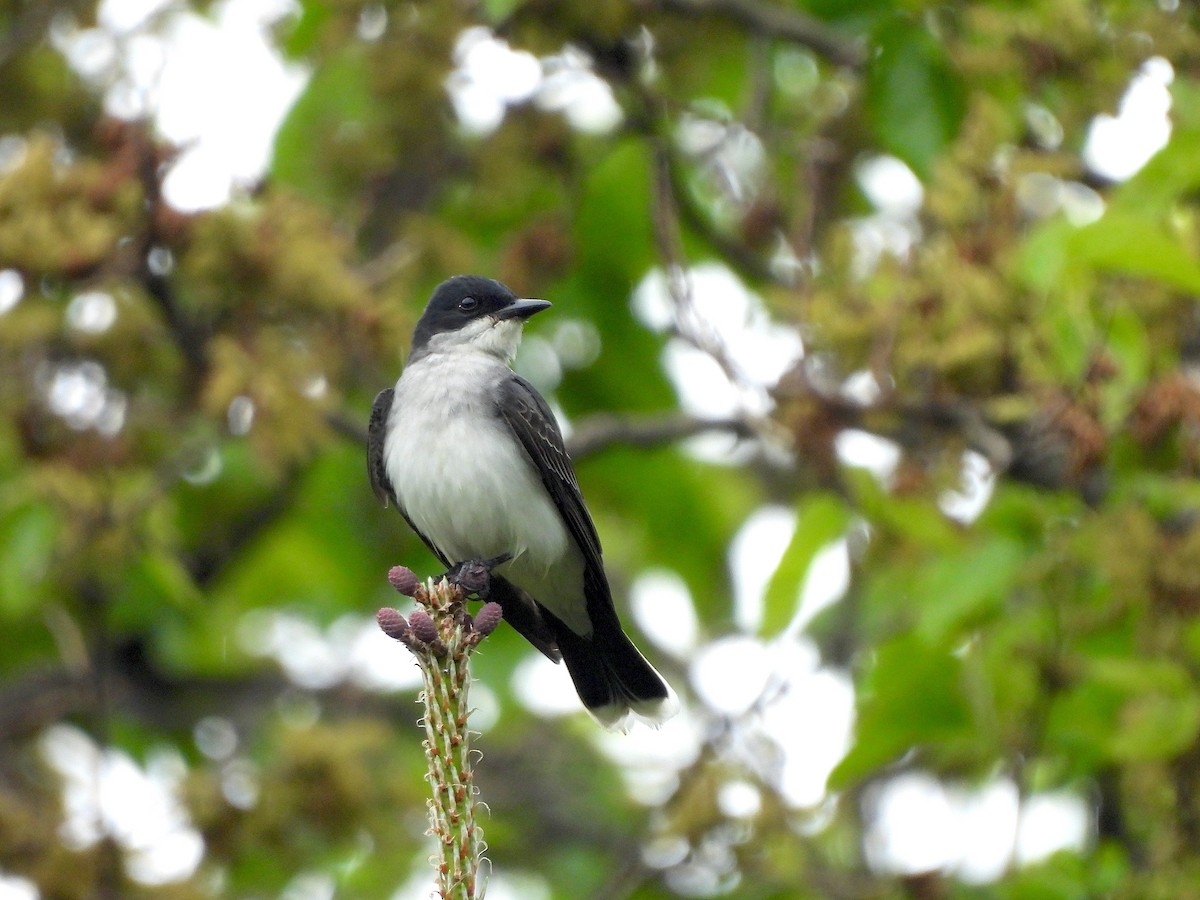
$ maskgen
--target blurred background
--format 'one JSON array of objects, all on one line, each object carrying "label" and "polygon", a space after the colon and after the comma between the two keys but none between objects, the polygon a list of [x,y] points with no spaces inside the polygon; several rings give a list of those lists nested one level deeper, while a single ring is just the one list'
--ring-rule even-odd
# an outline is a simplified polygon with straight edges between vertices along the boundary
[{"label": "blurred background", "polygon": [[352,0],[12,0],[0,9],[0,898],[420,898],[431,892],[415,667],[373,624],[377,607],[401,604],[384,577],[394,563],[431,575],[439,568],[395,512],[375,504],[364,471],[365,426],[373,394],[396,381],[412,327],[433,287],[450,273],[485,273],[555,305],[531,324],[516,367],[549,397],[568,437],[625,622],[685,704],[664,729],[607,735],[582,713],[566,676],[504,627],[475,656],[480,785],[494,898],[1186,897],[1200,884],[1200,163],[1200,38],[1196,6],[1176,0],[864,0],[507,0],[363,3]]}]

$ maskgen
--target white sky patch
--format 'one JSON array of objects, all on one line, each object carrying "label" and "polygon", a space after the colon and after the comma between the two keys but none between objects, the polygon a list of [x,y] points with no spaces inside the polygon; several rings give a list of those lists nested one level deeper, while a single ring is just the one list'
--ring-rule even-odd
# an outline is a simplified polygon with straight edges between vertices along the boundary
[{"label": "white sky patch", "polygon": [[733,537],[728,548],[728,557],[734,588],[734,621],[743,631],[754,632],[762,619],[764,593],[772,575],[779,565],[794,532],[796,521],[796,513],[787,507],[776,505],[765,505],[752,512]]},{"label": "white sky patch", "polygon": [[582,711],[583,707],[568,675],[561,665],[556,665],[539,653],[529,653],[517,666],[512,674],[511,687],[516,697],[527,709],[542,717],[558,717]]},{"label": "white sky patch", "polygon": [[341,680],[344,671],[334,650],[314,621],[293,613],[275,610],[255,610],[243,616],[237,630],[239,641],[247,652],[276,659],[291,680],[302,687],[315,690],[329,687]]},{"label": "white sky patch", "polygon": [[900,461],[901,453],[899,446],[893,441],[868,432],[855,429],[844,429],[835,437],[835,449],[839,458],[845,465],[867,469],[885,485],[891,480]]},{"label": "white sky patch", "polygon": [[40,894],[35,884],[27,878],[0,872],[0,900],[39,900]]},{"label": "white sky patch", "polygon": [[346,628],[348,632],[343,640],[349,647],[347,662],[347,676],[349,680],[367,689],[384,692],[414,690],[422,684],[420,670],[410,652],[402,645],[382,632],[373,617],[366,619],[352,617],[347,620]]},{"label": "white sky patch", "polygon": [[0,270],[0,315],[6,313],[15,307],[23,297],[25,289],[24,280],[20,273],[13,269]]},{"label": "white sky patch", "polygon": [[145,884],[163,884],[190,878],[203,857],[204,847],[200,834],[192,828],[186,810],[176,795],[186,771],[186,762],[175,752],[161,752],[153,756],[144,768],[122,751],[112,748],[102,749],[76,727],[61,724],[50,727],[41,737],[40,748],[44,758],[63,780],[64,819],[60,833],[66,845],[86,849],[105,837],[112,837],[126,852],[125,864],[131,877]]},{"label": "white sky patch", "polygon": [[[735,596],[734,621],[744,631],[755,632],[761,624],[765,591],[774,573],[781,563],[797,526],[797,514],[789,508],[775,505],[766,505],[754,511],[746,520],[730,542],[729,565],[733,576]],[[840,599],[850,585],[849,559],[845,540],[836,540],[820,549],[813,557],[796,599],[796,613],[784,632],[790,634],[799,634],[820,611]]]},{"label": "white sky patch", "polygon": [[1153,57],[1145,62],[1134,77],[1119,103],[1116,116],[1101,113],[1092,120],[1082,154],[1085,165],[1092,171],[1113,181],[1124,181],[1141,169],[1150,158],[1167,144],[1171,133],[1170,110],[1172,102],[1169,87],[1175,78],[1171,63],[1161,57]]},{"label": "white sky patch", "polygon": [[333,877],[327,873],[315,872],[303,872],[293,877],[284,888],[280,895],[280,900],[333,900],[336,895],[336,883]]},{"label": "white sky patch", "polygon": [[[653,331],[694,334],[722,349],[736,373],[733,379],[708,352],[681,338],[671,338],[664,349],[663,365],[678,394],[681,407],[697,417],[718,418],[743,413],[761,415],[770,411],[769,389],[803,354],[803,345],[795,328],[773,323],[761,298],[750,290],[723,263],[702,263],[687,271],[690,289],[688,308],[682,310],[673,302],[664,270],[657,268],[648,273],[635,289],[630,301],[636,318]],[[723,458],[728,459],[727,442],[722,442]]]},{"label": "white sky patch", "polygon": [[228,201],[237,189],[252,184],[266,172],[277,127],[308,80],[307,69],[284,60],[267,33],[276,22],[298,10],[290,0],[223,0],[214,5],[210,18],[155,0],[106,0],[98,8],[98,28],[65,28],[56,33],[56,43],[79,75],[104,92],[106,110],[117,117],[131,119],[150,115],[162,137],[184,149],[164,180],[164,195],[172,205],[186,212],[218,206]]},{"label": "white sky patch", "polygon": [[1024,110],[1024,117],[1027,128],[1039,146],[1049,150],[1056,150],[1061,146],[1064,136],[1064,130],[1062,124],[1047,107],[1036,103],[1026,103]]},{"label": "white sky patch", "polygon": [[66,314],[67,322],[73,329],[86,334],[99,334],[105,332],[115,323],[117,315],[117,306],[111,294],[97,290],[91,290],[76,295],[67,306]]},{"label": "white sky patch", "polygon": [[1011,863],[1015,844],[1020,800],[1016,785],[1009,778],[998,778],[973,790],[950,790],[950,797],[958,815],[957,828],[961,837],[962,853],[951,867],[957,877],[968,883],[983,884],[995,881],[1001,878]]},{"label": "white sky patch", "polygon": [[885,155],[862,158],[855,166],[855,176],[861,190],[877,211],[850,221],[855,240],[854,274],[862,278],[872,272],[884,254],[904,259],[923,235],[917,216],[923,202],[923,187],[910,168],[897,158]]},{"label": "white sky patch", "polygon": [[515,49],[485,26],[476,26],[462,31],[454,51],[455,69],[447,80],[446,87],[460,123],[469,134],[486,135],[499,127],[510,107],[529,102],[548,112],[561,113],[572,127],[583,132],[601,134],[610,132],[622,121],[623,114],[608,84],[593,71],[591,58],[581,50],[567,45],[560,53],[539,59],[529,52]]},{"label": "white sky patch", "polygon": [[373,42],[379,40],[386,33],[389,17],[386,7],[381,3],[364,6],[360,12],[356,33],[359,38],[367,42]]},{"label": "white sky patch", "polygon": [[723,368],[711,355],[680,338],[671,338],[663,349],[662,360],[663,367],[676,390],[681,407],[690,414],[706,418],[721,418],[735,415],[743,404],[742,393],[730,380]]},{"label": "white sky patch", "polygon": [[[823,668],[806,679],[794,684],[787,697],[770,706],[764,718],[764,730],[776,736],[784,750],[780,768],[778,788],[784,801],[795,808],[814,809],[827,798],[828,778],[850,749],[855,718],[855,696],[852,682],[847,675]],[[796,723],[802,723],[804,741],[797,743],[793,741],[797,731]]]},{"label": "white sky patch", "polygon": [[212,206],[227,201],[235,186],[247,185],[263,175],[270,161],[274,136],[284,116],[308,81],[307,69],[284,61],[266,34],[270,26],[296,9],[292,3],[279,0],[226,0],[215,8],[215,23],[187,13],[175,18],[164,39],[165,62],[160,75],[157,123],[165,138],[188,149],[178,163],[183,166],[190,154],[222,173],[227,183],[222,196],[187,196],[191,188],[176,181],[177,198],[163,185],[170,203]]},{"label": "white sky patch", "polygon": [[795,808],[815,809],[827,798],[827,778],[851,747],[855,717],[855,694],[852,682],[846,673],[819,665],[819,655],[810,641],[785,639],[778,642],[774,655],[780,676],[786,678],[786,689],[763,708],[759,722],[762,732],[776,742],[780,752],[775,771],[771,775],[784,802]]},{"label": "white sky patch", "polygon": [[996,476],[990,464],[982,454],[968,450],[962,456],[962,480],[959,488],[943,492],[938,501],[939,508],[949,517],[965,524],[972,522],[982,513],[991,497],[995,486]]},{"label": "white sky patch", "polygon": [[411,656],[404,647],[382,633],[373,616],[343,615],[324,630],[310,619],[294,612],[275,609],[258,609],[245,614],[237,626],[237,640],[244,650],[252,655],[272,658],[281,666],[291,681],[301,687],[312,690],[324,689],[345,681],[351,681],[366,689],[387,692],[415,689],[421,682],[420,674]]},{"label": "white sky patch", "polygon": [[713,102],[700,102],[696,111],[683,113],[679,118],[675,138],[681,150],[702,165],[706,176],[718,190],[718,198],[738,210],[746,209],[759,192],[767,166],[767,154],[760,138],[740,122],[721,104]]},{"label": "white sky patch", "polygon": [[238,395],[233,398],[228,405],[226,419],[230,433],[235,436],[244,436],[251,430],[255,416],[256,408],[253,399],[246,395]]},{"label": "white sky patch", "polygon": [[882,394],[882,389],[874,373],[868,370],[859,370],[846,377],[840,388],[840,393],[848,399],[862,406],[868,406],[876,402]]},{"label": "white sky patch", "polygon": [[1082,850],[1087,846],[1092,828],[1091,812],[1082,798],[1067,792],[1036,793],[1022,799],[1010,778],[998,777],[974,788],[947,785],[930,774],[918,771],[903,773],[871,789],[867,801],[871,822],[863,842],[869,864],[879,872],[907,874],[946,869],[969,883],[987,883],[999,879],[1013,863],[1024,865],[1037,862],[1060,850]]},{"label": "white sky patch", "polygon": [[906,219],[916,216],[923,203],[923,187],[911,169],[897,158],[889,155],[879,155],[863,159],[855,167],[855,175],[861,190],[880,213],[890,217]]},{"label": "white sky patch", "polygon": [[1083,799],[1069,792],[1059,791],[1035,794],[1026,799],[1021,807],[1016,839],[1015,855],[1018,862],[1024,864],[1035,863],[1060,850],[1082,850],[1087,844],[1092,832],[1092,813]]},{"label": "white sky patch", "polygon": [[696,648],[700,630],[695,608],[688,588],[681,575],[666,569],[651,569],[638,576],[630,587],[630,603],[634,619],[641,629],[656,646],[678,658],[686,658]]},{"label": "white sky patch", "polygon": [[616,101],[608,83],[593,72],[591,58],[581,50],[568,45],[560,54],[543,59],[544,79],[538,90],[536,101],[539,108],[549,111],[562,113],[570,125],[578,131],[594,134],[607,134],[623,121],[623,113]]},{"label": "white sky patch", "polygon": [[238,737],[236,728],[231,720],[217,716],[208,716],[198,721],[193,728],[193,739],[197,747],[207,758],[217,761],[229,759],[237,749]]},{"label": "white sky patch", "polygon": [[621,767],[626,788],[633,799],[645,805],[655,805],[665,802],[678,786],[678,772],[694,763],[703,746],[704,732],[703,721],[685,709],[658,728],[637,727],[624,734],[596,729],[593,733],[602,752]]},{"label": "white sky patch", "polygon": [[513,50],[507,42],[497,37],[485,25],[465,29],[460,35],[454,50],[455,70],[447,80],[447,89],[460,122],[468,132],[479,134],[488,134],[501,124],[509,105],[524,102],[532,97],[542,81],[542,65],[535,56],[525,51]]},{"label": "white sky patch", "polygon": [[735,717],[743,714],[760,698],[771,675],[770,659],[761,640],[747,635],[729,635],[717,639],[699,648],[692,661],[690,672],[692,684],[698,696],[714,714],[724,717]]},{"label": "white sky patch", "polygon": [[114,35],[120,35],[129,33],[146,24],[147,20],[170,5],[173,0],[105,0],[98,5],[97,18],[100,25]]},{"label": "white sky patch", "polygon": [[750,819],[756,816],[761,809],[762,803],[761,791],[756,784],[740,779],[733,779],[721,785],[717,792],[717,804],[722,814],[729,818],[738,819]]},{"label": "white sky patch", "polygon": [[869,865],[875,870],[894,874],[914,874],[946,868],[958,854],[960,837],[949,800],[941,782],[926,773],[915,772],[899,775],[876,788],[867,803],[873,808],[864,840],[864,847]]},{"label": "white sky patch", "polygon": [[70,427],[76,430],[94,429],[106,437],[113,437],[124,427],[128,406],[128,399],[125,393],[109,385],[107,372],[101,364],[93,360],[79,360],[55,365],[47,364],[40,366],[35,376],[51,411],[65,420]]},{"label": "white sky patch", "polygon": [[801,633],[820,612],[840,599],[850,586],[850,568],[847,542],[843,539],[826,545],[814,555],[802,587],[796,615],[786,629],[786,633]]},{"label": "white sky patch", "polygon": [[1100,218],[1106,207],[1103,197],[1089,186],[1077,181],[1064,180],[1046,172],[1028,172],[1018,176],[1014,192],[1017,203],[1026,217],[1033,219],[1043,219],[1060,212],[1074,225],[1083,226]]}]

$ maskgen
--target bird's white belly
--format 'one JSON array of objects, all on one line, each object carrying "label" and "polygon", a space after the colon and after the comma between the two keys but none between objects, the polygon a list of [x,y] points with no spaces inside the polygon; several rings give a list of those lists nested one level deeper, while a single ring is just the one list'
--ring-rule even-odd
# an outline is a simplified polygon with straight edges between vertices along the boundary
[{"label": "bird's white belly", "polygon": [[[418,385],[411,376],[398,382],[384,453],[386,471],[400,506],[415,526],[451,563],[512,553],[513,559],[496,570],[520,586],[580,634],[591,634],[582,593],[584,561],[538,474],[502,420],[488,406],[480,390],[488,371],[464,372],[466,379],[446,381],[446,371],[431,367]],[[431,401],[421,404],[410,402],[414,394]]]},{"label": "bird's white belly", "polygon": [[453,562],[475,558],[488,558],[507,552],[548,566],[563,555],[567,536],[560,517],[530,465],[507,450],[511,439],[499,431],[497,422],[482,428],[478,416],[457,415],[437,422],[401,424],[402,432],[393,437],[386,456],[387,470],[399,503],[419,531]]}]

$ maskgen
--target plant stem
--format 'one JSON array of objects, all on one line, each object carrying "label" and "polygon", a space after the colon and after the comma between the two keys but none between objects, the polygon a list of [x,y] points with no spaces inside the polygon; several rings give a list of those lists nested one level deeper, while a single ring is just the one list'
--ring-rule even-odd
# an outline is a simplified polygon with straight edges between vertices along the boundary
[{"label": "plant stem", "polygon": [[[409,587],[418,607],[407,623],[395,609],[380,610],[379,621],[385,632],[406,644],[417,659],[424,681],[424,744],[431,794],[428,804],[431,832],[439,848],[431,859],[438,873],[438,889],[443,900],[481,900],[485,887],[478,876],[484,845],[482,830],[475,820],[476,798],[471,760],[468,695],[470,685],[469,656],[499,619],[499,606],[487,603],[475,621],[466,613],[464,589],[445,581]],[[408,594],[392,577],[396,570],[388,576],[398,588]]]}]

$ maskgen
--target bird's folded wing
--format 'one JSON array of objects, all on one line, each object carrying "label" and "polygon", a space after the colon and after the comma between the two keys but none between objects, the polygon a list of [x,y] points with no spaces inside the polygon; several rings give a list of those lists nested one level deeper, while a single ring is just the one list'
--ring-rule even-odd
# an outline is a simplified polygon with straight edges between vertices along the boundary
[{"label": "bird's folded wing", "polygon": [[372,489],[377,498],[385,505],[397,502],[393,488],[387,476],[384,458],[384,448],[387,424],[393,401],[394,389],[388,388],[378,393],[374,401],[368,425],[367,462],[368,473]]},{"label": "bird's folded wing", "polygon": [[552,412],[542,397],[526,380],[514,374],[500,386],[499,412],[523,447],[538,471],[542,481],[574,539],[584,555],[587,579],[592,585],[603,586],[603,593],[607,595],[607,584],[603,571],[600,540],[584,502],[559,428]]}]

